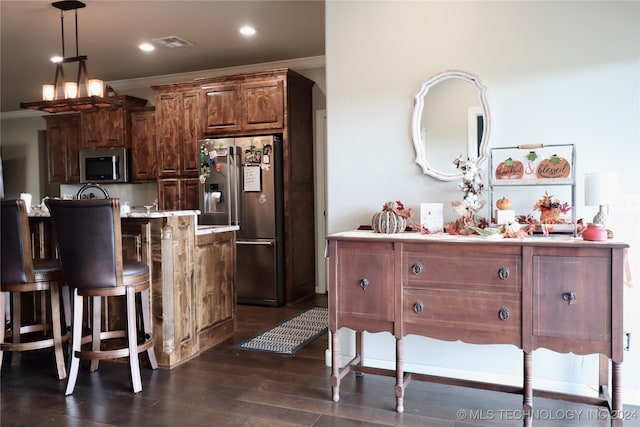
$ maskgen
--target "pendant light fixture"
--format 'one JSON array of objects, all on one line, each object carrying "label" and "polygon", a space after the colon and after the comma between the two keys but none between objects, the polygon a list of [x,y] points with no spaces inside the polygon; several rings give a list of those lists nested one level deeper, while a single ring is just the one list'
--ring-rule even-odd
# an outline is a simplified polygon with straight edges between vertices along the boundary
[{"label": "pendant light fixture", "polygon": [[[56,65],[55,76],[53,84],[45,84],[42,88],[42,101],[32,102],[24,102],[20,104],[21,108],[40,110],[55,113],[76,110],[84,110],[98,108],[109,108],[122,105],[121,101],[115,98],[103,98],[104,84],[103,80],[89,78],[86,65],[87,55],[79,55],[78,32],[78,9],[86,7],[84,2],[73,0],[65,0],[51,3],[54,7],[60,10],[61,21],[62,57],[54,61]],[[64,13],[72,9],[75,13],[75,40],[76,54],[72,57],[66,57],[65,50],[64,23]],[[77,70],[76,79],[72,81],[66,81],[64,71],[64,64],[77,63]]]}]

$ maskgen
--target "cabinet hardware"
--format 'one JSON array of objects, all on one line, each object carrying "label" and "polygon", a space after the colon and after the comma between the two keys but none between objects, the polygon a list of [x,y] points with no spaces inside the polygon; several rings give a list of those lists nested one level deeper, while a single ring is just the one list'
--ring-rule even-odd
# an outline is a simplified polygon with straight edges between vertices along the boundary
[{"label": "cabinet hardware", "polygon": [[507,280],[510,274],[509,268],[505,266],[501,266],[498,271],[498,275],[501,280]]},{"label": "cabinet hardware", "polygon": [[417,262],[412,265],[412,269],[411,270],[413,275],[418,275],[422,273],[423,269],[423,267],[421,263]]},{"label": "cabinet hardware", "polygon": [[577,298],[575,292],[571,291],[572,292],[566,292],[562,294],[562,296],[563,300],[568,302],[569,305],[573,303],[576,299]]},{"label": "cabinet hardware", "polygon": [[503,307],[499,309],[498,315],[500,319],[500,320],[505,321],[509,319],[510,315],[510,311],[508,308],[504,307]]},{"label": "cabinet hardware", "polygon": [[367,290],[366,289],[369,285],[369,280],[365,278],[364,278],[360,280],[360,286],[361,286],[363,290]]},{"label": "cabinet hardware", "polygon": [[413,309],[415,313],[420,313],[422,312],[424,308],[424,304],[420,301],[416,301],[413,306]]}]

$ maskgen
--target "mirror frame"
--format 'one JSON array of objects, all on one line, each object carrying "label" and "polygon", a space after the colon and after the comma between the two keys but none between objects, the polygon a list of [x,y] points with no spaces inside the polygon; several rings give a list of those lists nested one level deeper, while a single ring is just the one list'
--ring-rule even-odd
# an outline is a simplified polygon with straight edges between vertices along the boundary
[{"label": "mirror frame", "polygon": [[[455,70],[450,70],[435,75],[423,83],[419,92],[415,95],[414,102],[414,108],[412,122],[412,137],[416,155],[415,161],[422,169],[423,173],[437,179],[444,181],[450,181],[462,178],[462,172],[449,174],[440,171],[431,166],[427,160],[425,151],[426,143],[422,140],[421,131],[421,124],[424,107],[424,98],[431,87],[444,80],[455,78],[461,79],[472,84],[478,90],[484,117],[484,126],[483,133],[479,149],[480,154],[477,161],[477,165],[480,166],[488,159],[489,153],[489,137],[491,125],[490,115],[488,105],[486,98],[486,88],[480,81],[478,76],[463,71]],[[455,159],[451,159],[452,163]]]}]

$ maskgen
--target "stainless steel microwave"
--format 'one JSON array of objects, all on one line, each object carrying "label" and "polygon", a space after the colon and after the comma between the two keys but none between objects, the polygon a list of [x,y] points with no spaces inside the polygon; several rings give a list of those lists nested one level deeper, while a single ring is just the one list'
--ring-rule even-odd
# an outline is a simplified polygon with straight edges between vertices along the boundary
[{"label": "stainless steel microwave", "polygon": [[80,150],[80,160],[80,182],[85,183],[123,183],[129,181],[129,167],[128,150],[124,148],[110,148],[106,149]]}]

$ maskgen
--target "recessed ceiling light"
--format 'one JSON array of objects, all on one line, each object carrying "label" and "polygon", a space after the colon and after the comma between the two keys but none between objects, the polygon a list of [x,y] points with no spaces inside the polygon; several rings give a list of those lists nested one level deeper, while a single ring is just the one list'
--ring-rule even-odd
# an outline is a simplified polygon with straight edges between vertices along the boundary
[{"label": "recessed ceiling light", "polygon": [[145,42],[146,43],[142,43],[138,46],[140,50],[147,52],[150,52],[154,50],[155,48],[151,43]]},{"label": "recessed ceiling light", "polygon": [[247,25],[240,28],[239,31],[242,35],[247,36],[252,36],[256,34],[256,29],[252,27]]}]

